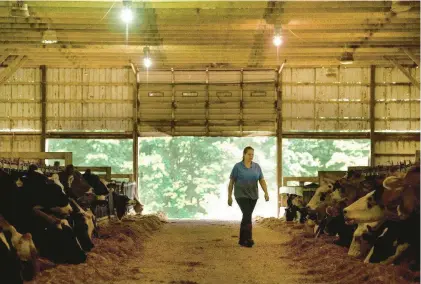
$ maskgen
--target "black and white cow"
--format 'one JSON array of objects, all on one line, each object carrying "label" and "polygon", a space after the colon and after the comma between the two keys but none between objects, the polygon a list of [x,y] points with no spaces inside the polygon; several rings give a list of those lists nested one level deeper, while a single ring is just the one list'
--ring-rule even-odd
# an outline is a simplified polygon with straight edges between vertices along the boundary
[{"label": "black and white cow", "polygon": [[0,213],[4,215],[5,219],[15,226],[18,232],[22,234],[30,233],[32,237],[31,242],[33,241],[40,254],[55,262],[68,263],[80,263],[86,261],[86,255],[80,246],[71,227],[66,220],[72,212],[72,208],[69,203],[69,200],[58,185],[51,181],[41,173],[36,171],[36,167],[31,167],[23,181],[23,187],[17,187],[12,177],[6,173],[0,171],[0,183],[8,186],[0,191]]},{"label": "black and white cow", "polygon": [[73,228],[77,238],[83,250],[87,252],[91,250],[94,246],[92,239],[95,229],[96,222],[95,221],[95,217],[90,209],[85,210],[79,206],[75,200],[71,199],[70,200],[73,208],[73,212],[70,219],[73,224]]},{"label": "black and white cow", "polygon": [[4,232],[0,230],[0,278],[2,283],[19,284],[23,284],[23,278],[21,274],[20,263],[19,259],[18,259],[16,251],[13,247],[11,243],[10,236],[8,238]]},{"label": "black and white cow", "polygon": [[107,187],[106,186],[97,175],[93,174],[92,174],[90,169],[87,169],[83,175],[83,177],[86,181],[93,189],[93,190],[96,195],[108,195],[109,191]]},{"label": "black and white cow", "polygon": [[32,240],[32,235],[29,233],[21,234],[0,215],[0,229],[4,234],[7,238],[11,247],[15,251],[19,261],[21,270],[21,275],[24,280],[29,281],[35,277],[38,272],[38,267],[36,262],[38,256],[38,252]]},{"label": "black and white cow", "polygon": [[52,215],[48,214],[37,208],[33,209],[31,232],[34,242],[41,255],[56,263],[62,263],[77,264],[85,262],[87,257],[78,240],[72,228],[66,219],[59,219]]},{"label": "black and white cow", "polygon": [[[367,232],[363,237],[374,246],[366,258],[365,262],[373,262],[392,263],[398,261],[401,256],[409,251],[416,251],[415,257],[417,265],[419,265],[419,251],[420,227],[419,202],[415,202],[419,196],[419,167],[410,170],[405,177],[397,176],[390,176],[384,179],[382,185],[377,187],[376,189],[343,210],[348,223],[379,222],[385,222],[378,230]],[[411,246],[411,250],[407,249]]]}]

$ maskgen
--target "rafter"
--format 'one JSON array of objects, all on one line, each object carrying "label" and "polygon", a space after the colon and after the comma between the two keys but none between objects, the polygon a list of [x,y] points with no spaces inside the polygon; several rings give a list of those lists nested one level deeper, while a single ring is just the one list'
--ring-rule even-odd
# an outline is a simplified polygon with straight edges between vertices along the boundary
[{"label": "rafter", "polygon": [[410,81],[419,91],[420,89],[420,83],[413,77],[412,76],[405,68],[394,59],[393,58],[385,57],[385,59],[389,60],[392,64],[400,70]]},{"label": "rafter", "polygon": [[27,61],[27,57],[23,55],[22,55],[15,57],[14,61],[9,64],[0,74],[0,85],[4,84],[15,72],[18,68],[19,68]]},{"label": "rafter", "polygon": [[420,63],[420,57],[415,55],[413,52],[406,48],[403,49],[403,50],[405,54],[407,54],[409,58],[411,58],[418,67]]}]

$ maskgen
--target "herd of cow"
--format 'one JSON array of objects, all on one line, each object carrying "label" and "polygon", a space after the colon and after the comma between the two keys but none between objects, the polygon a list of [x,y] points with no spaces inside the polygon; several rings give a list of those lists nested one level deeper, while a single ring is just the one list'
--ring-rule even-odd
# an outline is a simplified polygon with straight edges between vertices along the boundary
[{"label": "herd of cow", "polygon": [[377,168],[355,171],[348,171],[344,177],[328,180],[319,186],[310,201],[305,205],[301,197],[290,194],[289,201],[288,215],[300,213],[300,222],[305,223],[305,227],[317,236],[322,233],[340,237],[334,243],[349,248],[348,255],[363,259],[365,263],[399,264],[403,261],[409,264],[410,269],[419,270],[420,260],[420,165],[416,164],[403,170],[389,167],[385,169]]},{"label": "herd of cow", "polygon": [[88,171],[83,174],[75,170],[71,164],[62,171],[48,176],[32,164],[27,171],[7,170],[0,169],[0,273],[3,283],[15,284],[34,279],[39,269],[37,260],[39,255],[55,263],[62,263],[77,264],[85,262],[87,258],[87,254],[94,246],[92,239],[96,232],[96,219],[92,211],[96,204],[104,200],[110,191],[101,179]]}]

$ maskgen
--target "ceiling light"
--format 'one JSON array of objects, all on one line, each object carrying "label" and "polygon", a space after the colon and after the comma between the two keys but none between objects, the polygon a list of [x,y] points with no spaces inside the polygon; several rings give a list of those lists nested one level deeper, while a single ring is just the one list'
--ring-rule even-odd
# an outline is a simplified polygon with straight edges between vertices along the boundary
[{"label": "ceiling light", "polygon": [[395,13],[405,12],[410,10],[411,9],[413,4],[411,2],[407,1],[392,1],[390,10]]},{"label": "ceiling light", "polygon": [[57,43],[58,40],[57,39],[56,31],[54,30],[47,30],[42,33],[42,38],[41,42],[45,44],[50,44]]},{"label": "ceiling light", "polygon": [[144,47],[143,51],[144,53],[144,57],[143,62],[145,67],[148,68],[152,65],[152,61],[150,57],[150,50],[148,46],[146,46],[147,47]]},{"label": "ceiling light", "polygon": [[147,69],[148,68],[152,65],[152,61],[149,57],[145,57],[143,60],[144,65]]},{"label": "ceiling light", "polygon": [[127,24],[131,22],[133,18],[132,9],[131,11],[130,7],[126,6],[122,9],[121,17],[123,21]]},{"label": "ceiling light", "polygon": [[274,36],[273,39],[273,44],[278,47],[279,46],[283,43],[282,36],[281,36],[278,34]]},{"label": "ceiling light", "polygon": [[10,16],[13,17],[26,18],[30,16],[29,13],[27,4],[23,4],[23,3],[18,1],[18,2],[13,4],[10,10]]},{"label": "ceiling light", "polygon": [[340,63],[344,65],[346,65],[353,64],[354,60],[353,55],[351,52],[345,52],[341,55],[340,59]]}]

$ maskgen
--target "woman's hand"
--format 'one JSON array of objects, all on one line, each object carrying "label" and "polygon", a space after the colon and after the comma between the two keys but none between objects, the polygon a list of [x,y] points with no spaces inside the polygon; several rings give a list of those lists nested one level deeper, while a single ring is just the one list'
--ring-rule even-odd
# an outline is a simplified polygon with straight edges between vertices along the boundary
[{"label": "woman's hand", "polygon": [[228,205],[231,206],[232,206],[232,201],[233,203],[232,196],[229,196],[228,199]]},{"label": "woman's hand", "polygon": [[269,201],[269,196],[267,192],[266,191],[264,198],[265,196],[265,200],[268,201]]}]

